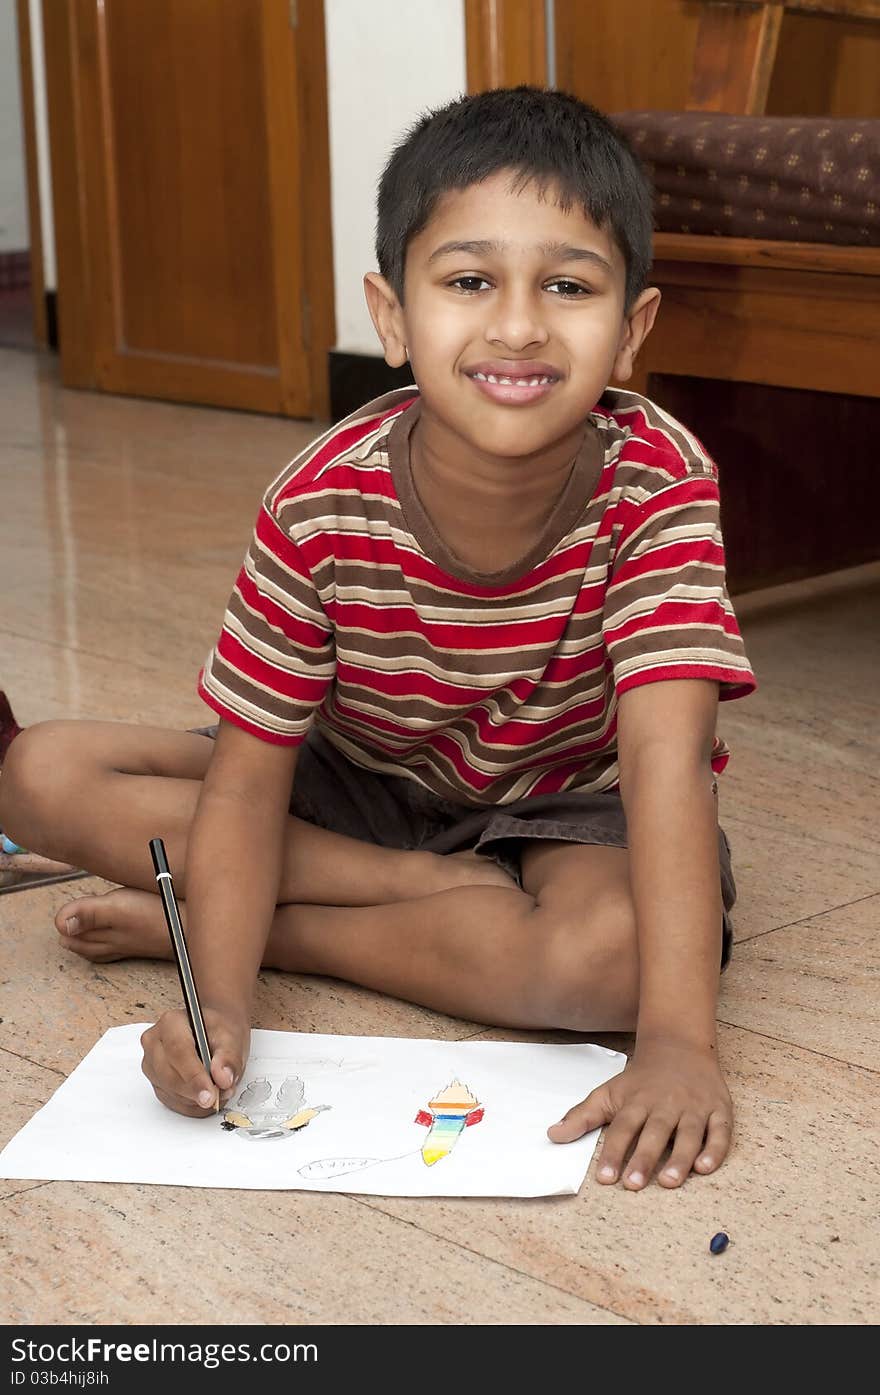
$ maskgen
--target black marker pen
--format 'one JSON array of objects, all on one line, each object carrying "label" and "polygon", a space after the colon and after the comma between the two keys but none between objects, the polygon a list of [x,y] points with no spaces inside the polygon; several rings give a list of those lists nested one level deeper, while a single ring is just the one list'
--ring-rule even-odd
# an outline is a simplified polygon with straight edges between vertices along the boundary
[{"label": "black marker pen", "polygon": [[[197,993],[170,871],[162,838],[150,839],[149,846],[166,920],[173,948],[188,1018],[198,1054],[210,1078],[212,1054]],[[214,1109],[219,1111],[219,1090]]]}]

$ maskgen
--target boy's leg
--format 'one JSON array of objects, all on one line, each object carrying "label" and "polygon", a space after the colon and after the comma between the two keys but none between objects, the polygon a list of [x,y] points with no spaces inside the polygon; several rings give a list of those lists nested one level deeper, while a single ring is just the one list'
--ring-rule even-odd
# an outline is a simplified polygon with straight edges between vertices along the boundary
[{"label": "boy's leg", "polygon": [[[581,1030],[628,1030],[635,1021],[637,950],[625,849],[543,842],[524,851],[522,892],[487,859],[384,850],[291,819],[282,894],[267,948],[266,965],[342,978],[464,1017],[503,1025]],[[163,835],[174,869],[184,867],[186,837],[211,749],[207,737],[120,725],[65,722],[29,728],[12,743],[0,781],[0,820],[17,840],[125,885],[126,890],[71,903],[88,920],[77,948],[89,958],[169,952],[158,897],[127,890],[155,886],[146,846],[151,836]],[[115,933],[110,955],[97,952],[108,920]],[[138,946],[146,926],[151,928],[153,949]]]},{"label": "boy's leg", "polygon": [[[212,749],[211,739],[197,734],[113,723],[60,721],[39,724],[22,732],[11,745],[0,778],[0,825],[23,846],[129,887],[156,891],[148,844],[151,837],[163,837],[179,894],[185,897],[185,858],[188,833]],[[382,903],[473,882],[510,882],[488,858],[445,858],[432,854],[383,848],[336,834],[291,817],[278,900],[355,905]]]},{"label": "boy's leg", "polygon": [[523,889],[486,886],[460,888],[389,906],[346,909],[315,906],[279,906],[267,949],[266,963],[278,968],[337,977],[456,1016],[500,1026],[581,1031],[629,1031],[635,1028],[638,997],[638,948],[627,849],[547,841],[525,847],[522,863]]},{"label": "boy's leg", "polygon": [[[279,905],[263,959],[266,967],[336,977],[464,1018],[501,1026],[586,1031],[627,1031],[635,1025],[638,981],[638,956],[626,849],[545,842],[529,846],[523,854],[523,892],[511,885],[461,887],[392,904],[363,907]],[[61,938],[85,957],[101,961],[129,954],[171,954],[158,897],[126,889],[82,902],[88,912],[79,935]]]}]

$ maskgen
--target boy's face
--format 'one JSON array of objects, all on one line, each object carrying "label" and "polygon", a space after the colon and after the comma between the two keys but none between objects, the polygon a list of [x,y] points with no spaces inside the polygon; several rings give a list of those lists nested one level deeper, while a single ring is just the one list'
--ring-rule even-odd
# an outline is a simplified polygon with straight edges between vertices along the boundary
[{"label": "boy's face", "polygon": [[510,172],[503,171],[479,184],[443,195],[424,230],[411,240],[407,253],[404,306],[382,277],[371,272],[365,279],[368,302],[389,363],[396,367],[409,358],[422,400],[422,412],[487,456],[519,457],[539,452],[579,430],[610,380],[629,378],[634,353],[654,319],[660,292],[647,289],[625,313],[625,261],[611,234],[596,227],[578,205],[565,212],[548,195],[542,198],[533,184],[512,193]]}]

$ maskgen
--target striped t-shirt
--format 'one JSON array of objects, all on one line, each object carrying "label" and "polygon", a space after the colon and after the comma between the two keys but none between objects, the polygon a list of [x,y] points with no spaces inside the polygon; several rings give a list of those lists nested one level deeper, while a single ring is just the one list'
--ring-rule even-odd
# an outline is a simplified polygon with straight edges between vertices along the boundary
[{"label": "striped t-shirt", "polygon": [[[667,413],[636,393],[608,389],[591,414],[592,427],[542,535],[527,557],[505,572],[475,574],[447,550],[420,503],[410,470],[409,437],[420,410],[417,389],[405,388],[375,400],[325,433],[287,466],[268,489],[215,646],[199,678],[199,693],[220,716],[273,743],[298,744],[314,720],[327,739],[360,767],[409,777],[449,800],[478,805],[502,805],[524,797],[567,790],[605,791],[618,785],[616,735],[618,696],[634,686],[664,679],[698,678],[718,681],[722,700],[746,694],[756,686],[726,589],[716,468],[696,439]],[[721,771],[730,752],[716,737],[712,768]]]}]

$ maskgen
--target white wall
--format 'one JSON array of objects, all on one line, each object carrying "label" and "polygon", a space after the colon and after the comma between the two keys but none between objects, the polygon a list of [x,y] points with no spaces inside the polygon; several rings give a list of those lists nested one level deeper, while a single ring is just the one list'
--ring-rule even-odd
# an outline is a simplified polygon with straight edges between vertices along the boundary
[{"label": "white wall", "polygon": [[14,5],[8,0],[0,0],[0,251],[24,250],[29,247],[27,197],[21,112],[16,14]]},{"label": "white wall", "polygon": [[48,117],[43,43],[42,0],[29,0],[30,27],[34,97],[34,114],[42,239],[44,288],[48,291],[57,289],[56,257],[48,127]]},{"label": "white wall", "polygon": [[[18,38],[14,4],[9,0],[0,0],[0,250],[24,250],[31,246],[31,234],[28,225],[26,170],[21,112]],[[29,0],[38,174],[40,190],[44,285],[46,290],[55,290],[57,286],[43,50],[41,0]]]},{"label": "white wall", "polygon": [[463,0],[325,0],[333,242],[337,347],[350,352],[382,353],[365,304],[362,285],[364,272],[377,269],[374,248],[376,190],[381,171],[393,145],[426,108],[441,106],[466,92],[466,62]]}]

